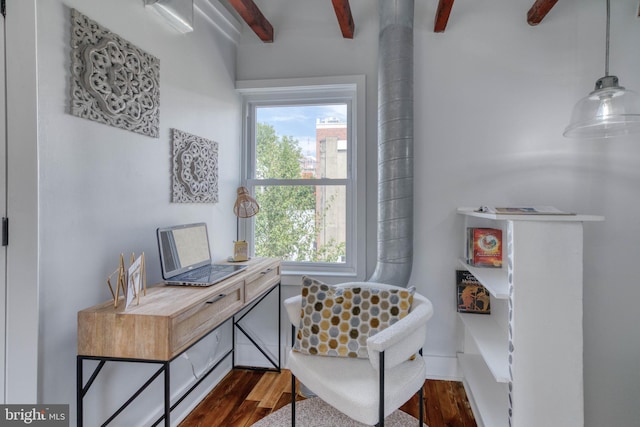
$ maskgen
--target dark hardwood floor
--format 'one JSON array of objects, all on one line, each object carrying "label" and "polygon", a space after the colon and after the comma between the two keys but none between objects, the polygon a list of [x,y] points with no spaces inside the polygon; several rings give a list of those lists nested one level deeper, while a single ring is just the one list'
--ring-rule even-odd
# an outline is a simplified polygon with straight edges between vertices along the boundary
[{"label": "dark hardwood floor", "polygon": [[[192,412],[180,425],[180,427],[248,427],[263,417],[289,403],[291,399],[290,372],[284,369],[281,373],[236,369],[231,371]],[[461,382],[426,380],[424,387],[425,424],[431,427],[477,427]],[[417,418],[419,409],[417,394],[400,409]],[[297,400],[305,399],[299,394]]]}]

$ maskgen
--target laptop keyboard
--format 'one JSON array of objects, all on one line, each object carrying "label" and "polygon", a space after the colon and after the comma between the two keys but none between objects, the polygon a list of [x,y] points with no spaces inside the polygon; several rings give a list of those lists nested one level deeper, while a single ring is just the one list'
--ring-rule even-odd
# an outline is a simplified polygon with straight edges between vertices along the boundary
[{"label": "laptop keyboard", "polygon": [[185,274],[181,276],[181,280],[199,280],[209,278],[212,269],[208,269],[204,268],[203,269],[199,269],[186,273]]},{"label": "laptop keyboard", "polygon": [[232,266],[217,264],[213,264],[190,271],[186,272],[167,280],[165,283],[177,285],[202,286],[209,286],[227,278],[243,270],[247,266]]}]

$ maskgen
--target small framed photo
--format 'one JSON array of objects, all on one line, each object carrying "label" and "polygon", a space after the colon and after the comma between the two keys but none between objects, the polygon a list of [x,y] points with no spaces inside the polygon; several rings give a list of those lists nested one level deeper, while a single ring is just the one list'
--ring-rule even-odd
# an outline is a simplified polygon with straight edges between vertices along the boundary
[{"label": "small framed photo", "polygon": [[132,263],[128,270],[126,299],[125,308],[128,308],[135,298],[139,304],[140,293],[142,292],[144,277],[144,255],[142,254],[136,259]]}]

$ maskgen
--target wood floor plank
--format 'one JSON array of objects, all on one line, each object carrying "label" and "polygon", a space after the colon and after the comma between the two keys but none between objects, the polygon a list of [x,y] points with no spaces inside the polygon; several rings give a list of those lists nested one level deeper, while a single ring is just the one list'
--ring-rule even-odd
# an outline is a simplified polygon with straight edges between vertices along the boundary
[{"label": "wood floor plank", "polygon": [[444,422],[440,406],[440,402],[438,396],[439,391],[437,385],[437,381],[427,380],[425,384],[425,416],[426,414],[425,422],[431,427],[447,427]]},{"label": "wood floor plank", "polygon": [[256,422],[260,420],[270,414],[273,411],[269,408],[262,408],[256,407],[255,411],[252,414],[245,425],[245,427],[249,427],[251,426]]},{"label": "wood floor plank", "polygon": [[[273,408],[274,412],[290,403],[291,403],[291,394],[290,392],[286,392],[282,394],[280,398]],[[304,400],[304,397],[298,395],[296,398],[296,402],[303,400]]]},{"label": "wood floor plank", "polygon": [[437,386],[441,412],[446,425],[455,426],[459,426],[459,418],[458,409],[454,398],[452,395],[452,390],[449,382],[438,382]]},{"label": "wood floor plank", "polygon": [[227,395],[227,391],[234,388],[233,383],[237,381],[245,375],[231,376],[227,375],[217,386],[214,390],[217,393],[212,392],[193,410],[189,416],[184,419],[180,425],[182,427],[203,427],[207,425],[208,419],[214,415],[217,411],[217,407],[225,402],[226,399],[223,396]]},{"label": "wood floor plank", "polygon": [[265,372],[260,380],[255,387],[247,397],[248,401],[249,400],[261,401],[271,388],[274,382],[277,378],[279,374],[276,372]]},{"label": "wood floor plank", "polygon": [[[246,396],[253,390],[258,382],[262,377],[262,373],[248,370],[231,371],[216,387],[192,412],[180,425],[180,427],[211,427],[217,425],[246,400]],[[196,415],[192,420],[192,417],[195,413]]]},{"label": "wood floor plank", "polygon": [[279,400],[284,390],[288,388],[290,392],[291,375],[289,371],[281,373],[273,382],[268,392],[264,395],[259,404],[258,407],[274,408],[275,405]]},{"label": "wood floor plank", "polygon": [[231,411],[220,425],[231,427],[242,427],[252,424],[248,424],[249,421],[253,416],[258,406],[258,402],[256,401],[244,400],[236,410]]},{"label": "wood floor plank", "polygon": [[475,420],[464,386],[461,382],[454,382],[451,386],[455,389],[454,394],[459,397],[457,400],[457,405],[464,425],[471,425],[471,422],[475,424]]}]

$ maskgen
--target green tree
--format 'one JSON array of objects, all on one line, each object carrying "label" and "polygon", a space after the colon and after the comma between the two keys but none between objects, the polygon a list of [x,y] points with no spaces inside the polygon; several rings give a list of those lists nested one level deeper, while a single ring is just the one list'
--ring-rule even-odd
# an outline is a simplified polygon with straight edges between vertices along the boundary
[{"label": "green tree", "polygon": [[[287,260],[302,261],[321,261],[336,262],[344,253],[344,243],[340,244],[333,242],[321,248],[316,248],[316,239],[318,224],[316,208],[315,186],[285,185],[271,185],[255,188],[256,198],[261,207],[260,212],[255,221],[255,242],[257,256],[280,257]],[[302,179],[301,163],[303,159],[302,151],[297,140],[287,136],[278,137],[273,126],[258,122],[256,142],[256,179]]]}]

